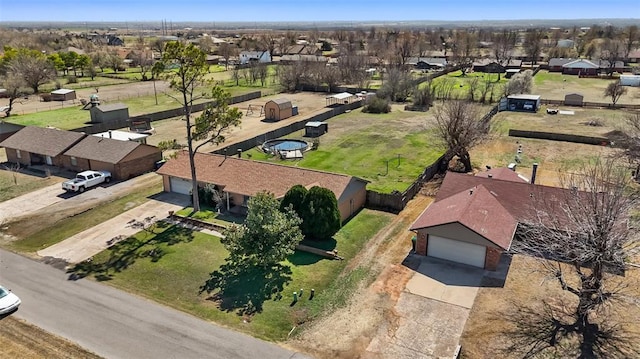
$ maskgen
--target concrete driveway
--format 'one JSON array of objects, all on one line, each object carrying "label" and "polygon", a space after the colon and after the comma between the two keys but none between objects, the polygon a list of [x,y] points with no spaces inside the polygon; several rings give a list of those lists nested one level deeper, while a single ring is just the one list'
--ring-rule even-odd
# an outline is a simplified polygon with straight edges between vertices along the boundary
[{"label": "concrete driveway", "polygon": [[451,358],[456,350],[471,308],[485,272],[481,269],[432,258],[410,254],[402,264],[416,271],[407,283],[396,304],[392,310],[396,320],[381,327],[370,343],[363,358],[379,359],[383,358],[396,359],[425,358]]},{"label": "concrete driveway", "polygon": [[9,200],[0,203],[0,220],[10,220],[38,210],[64,200],[65,198],[60,195],[65,192],[61,188],[61,183],[56,183],[56,184],[48,186]]},{"label": "concrete driveway", "polygon": [[482,269],[446,261],[430,257],[423,257],[414,275],[409,281],[406,286],[406,291],[413,294],[470,309],[472,306],[485,271]]},{"label": "concrete driveway", "polygon": [[133,220],[141,220],[148,217],[153,217],[158,220],[168,217],[168,211],[177,211],[190,204],[190,196],[171,193],[161,193],[143,204],[127,211],[111,219],[91,228],[70,237],[65,240],[47,248],[37,252],[40,257],[50,257],[62,259],[70,263],[77,263],[83,261],[104,250],[109,246],[109,241],[118,236],[131,236],[140,230],[133,228],[128,224]]}]

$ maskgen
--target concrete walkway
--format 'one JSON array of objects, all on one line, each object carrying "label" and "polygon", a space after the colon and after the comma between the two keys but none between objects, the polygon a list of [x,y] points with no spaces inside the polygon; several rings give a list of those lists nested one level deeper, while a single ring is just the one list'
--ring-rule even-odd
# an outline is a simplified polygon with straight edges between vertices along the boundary
[{"label": "concrete walkway", "polygon": [[131,228],[128,223],[134,220],[141,220],[145,218],[153,216],[156,221],[167,217],[169,211],[177,211],[189,205],[191,200],[188,196],[171,193],[163,193],[143,204],[100,224],[75,235],[65,240],[47,248],[37,252],[40,257],[50,257],[62,259],[70,263],[77,263],[83,261],[104,250],[109,246],[108,242],[114,238],[120,236],[130,236],[138,232],[140,229]]}]

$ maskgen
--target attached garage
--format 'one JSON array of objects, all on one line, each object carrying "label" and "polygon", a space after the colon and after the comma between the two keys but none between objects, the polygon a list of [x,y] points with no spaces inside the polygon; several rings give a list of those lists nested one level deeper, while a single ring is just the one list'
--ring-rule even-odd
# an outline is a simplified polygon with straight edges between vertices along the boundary
[{"label": "attached garage", "polygon": [[485,266],[486,247],[453,239],[450,239],[433,235],[429,235],[428,239],[427,256],[438,258],[482,268]]},{"label": "attached garage", "polygon": [[170,191],[176,193],[182,194],[189,195],[191,194],[192,186],[192,182],[189,180],[184,179],[176,177],[170,177]]}]

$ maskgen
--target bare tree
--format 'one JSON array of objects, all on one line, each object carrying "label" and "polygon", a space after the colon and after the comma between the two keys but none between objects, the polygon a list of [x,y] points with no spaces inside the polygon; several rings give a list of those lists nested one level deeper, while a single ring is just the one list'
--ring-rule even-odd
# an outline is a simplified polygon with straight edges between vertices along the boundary
[{"label": "bare tree", "polygon": [[638,26],[632,25],[626,28],[623,32],[624,55],[624,59],[628,61],[629,59],[629,54],[633,49],[636,43],[640,38],[640,34],[638,30]]},{"label": "bare tree", "polygon": [[0,79],[0,86],[6,89],[6,94],[9,100],[8,105],[6,110],[4,110],[6,117],[10,116],[13,109],[14,103],[23,96],[25,95],[24,86],[25,88],[26,84],[21,75],[14,73],[10,71],[4,78]]},{"label": "bare tree", "polygon": [[620,81],[616,81],[611,83],[605,88],[604,95],[611,98],[612,104],[615,107],[616,104],[621,97],[623,95],[627,92],[627,88],[621,85]]},{"label": "bare tree", "polygon": [[222,43],[219,48],[219,53],[225,61],[225,70],[228,70],[229,66],[229,62],[231,57],[236,56],[237,52],[237,48],[235,46],[228,43]]},{"label": "bare tree", "polygon": [[452,50],[453,58],[455,62],[461,69],[464,77],[469,69],[471,69],[473,62],[477,55],[477,51],[476,47],[477,41],[477,35],[466,30],[464,31],[456,31],[453,39]]},{"label": "bare tree", "polygon": [[468,83],[469,87],[468,92],[468,97],[469,101],[474,102],[475,100],[475,94],[480,85],[480,79],[477,77],[472,77]]},{"label": "bare tree", "polygon": [[544,34],[541,30],[537,29],[533,29],[526,32],[523,46],[526,54],[530,61],[532,65],[535,65],[537,62],[542,50],[542,39],[544,38]]},{"label": "bare tree", "polygon": [[629,225],[630,213],[638,204],[637,194],[631,186],[627,168],[612,157],[605,159],[599,158],[581,165],[578,172],[561,179],[563,187],[572,189],[544,196],[534,190],[531,194],[533,215],[521,222],[518,228],[517,239],[511,247],[514,252],[532,255],[539,260],[541,270],[562,289],[567,296],[550,297],[544,300],[545,312],[521,317],[519,327],[531,329],[518,331],[513,348],[523,350],[527,357],[546,357],[551,354],[555,357],[604,358],[628,358],[638,356],[637,338],[632,339],[633,334],[609,319],[615,305],[619,309],[626,305],[623,297],[629,281],[617,276],[627,268],[626,260],[637,248],[637,237]]},{"label": "bare tree", "polygon": [[[492,102],[493,94],[495,87],[495,83],[489,79],[491,78],[489,77],[485,77],[481,83],[480,89],[481,95],[479,102],[483,103],[483,104],[487,102]],[[486,98],[489,94],[490,98]]]},{"label": "bare tree", "polygon": [[446,148],[451,157],[457,156],[464,166],[464,172],[470,172],[472,168],[469,150],[481,142],[486,138],[488,131],[488,124],[481,122],[478,109],[473,103],[460,100],[454,100],[445,102],[435,110],[435,129],[437,136]]},{"label": "bare tree", "polygon": [[605,69],[607,75],[611,77],[616,67],[616,64],[622,60],[622,54],[624,50],[623,44],[617,40],[612,40],[606,39],[601,45],[600,50],[600,54],[601,66],[606,66]]},{"label": "bare tree", "polygon": [[24,81],[29,87],[33,89],[34,93],[38,93],[39,87],[40,86],[52,80],[56,77],[56,71],[53,65],[48,61],[44,55],[40,56],[34,55],[30,53],[20,53],[10,62],[9,71],[17,75],[21,76]]},{"label": "bare tree", "polygon": [[[509,62],[511,60],[512,52],[515,46],[517,38],[517,33],[514,31],[504,29],[504,30],[495,33],[493,37],[493,54],[496,62],[505,67]],[[498,82],[500,79],[500,72],[498,75]]]}]

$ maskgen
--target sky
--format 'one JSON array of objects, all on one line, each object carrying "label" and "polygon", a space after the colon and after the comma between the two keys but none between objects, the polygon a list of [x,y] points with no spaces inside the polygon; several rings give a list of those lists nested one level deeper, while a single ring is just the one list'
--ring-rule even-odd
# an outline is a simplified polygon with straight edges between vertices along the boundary
[{"label": "sky", "polygon": [[158,21],[164,20],[178,22],[190,21],[199,22],[230,22],[245,21],[249,22],[338,21],[400,21],[423,20],[453,21],[484,20],[553,19],[640,18],[640,0],[537,0],[528,2],[515,0],[228,0],[224,1],[208,0],[82,0],[0,0],[0,21],[41,21],[45,22],[68,21]]}]

